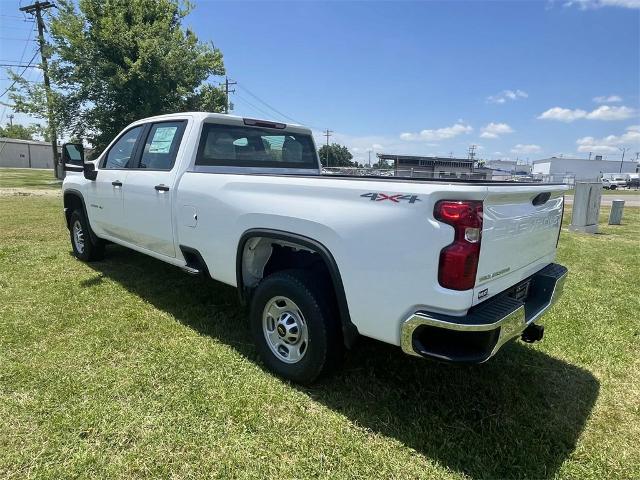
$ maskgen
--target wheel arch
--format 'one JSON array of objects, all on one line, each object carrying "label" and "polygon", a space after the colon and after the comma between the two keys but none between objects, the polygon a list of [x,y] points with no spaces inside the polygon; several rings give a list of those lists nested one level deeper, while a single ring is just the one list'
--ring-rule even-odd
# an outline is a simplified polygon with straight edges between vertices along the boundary
[{"label": "wheel arch", "polygon": [[81,209],[89,227],[89,233],[92,241],[95,242],[99,239],[91,227],[86,205],[82,193],[74,189],[68,189],[64,191],[63,197],[63,201],[65,220],[68,229],[71,230],[70,222],[70,218],[73,211],[79,208]]},{"label": "wheel arch", "polygon": [[248,242],[253,239],[264,239],[282,245],[297,247],[318,255],[328,271],[337,303],[345,346],[351,347],[359,334],[357,328],[351,321],[343,283],[337,263],[328,248],[321,243],[311,238],[291,232],[271,229],[261,229],[257,228],[248,230],[241,236],[238,244],[236,260],[236,277],[239,296],[242,303],[246,305],[250,296],[250,287],[246,285],[244,271],[244,254]]}]

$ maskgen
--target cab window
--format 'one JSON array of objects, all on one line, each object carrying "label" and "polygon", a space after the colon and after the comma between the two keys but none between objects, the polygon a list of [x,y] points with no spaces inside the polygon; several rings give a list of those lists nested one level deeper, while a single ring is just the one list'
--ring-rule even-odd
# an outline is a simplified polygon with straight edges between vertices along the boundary
[{"label": "cab window", "polygon": [[303,133],[296,133],[258,127],[217,124],[204,124],[195,166],[222,166],[318,169],[318,163],[311,135]]},{"label": "cab window", "polygon": [[186,122],[184,121],[173,121],[171,122],[162,122],[152,124],[147,135],[143,151],[139,162],[136,168],[155,170],[170,170],[173,166],[180,143]]},{"label": "cab window", "polygon": [[104,163],[103,168],[108,169],[123,169],[127,167],[134,154],[136,143],[143,129],[143,126],[138,126],[129,130],[123,134],[109,150]]}]

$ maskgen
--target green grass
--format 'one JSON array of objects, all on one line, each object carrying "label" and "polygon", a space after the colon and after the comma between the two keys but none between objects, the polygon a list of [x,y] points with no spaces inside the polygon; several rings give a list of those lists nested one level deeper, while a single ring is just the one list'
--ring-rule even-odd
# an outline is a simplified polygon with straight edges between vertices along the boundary
[{"label": "green grass", "polygon": [[10,168],[0,168],[0,188],[16,188],[41,189],[53,189],[60,188],[61,182],[54,177],[53,170],[45,169],[32,169]]},{"label": "green grass", "polygon": [[486,365],[471,367],[450,366],[408,357],[395,347],[363,339],[348,357],[343,371],[311,388],[295,387],[264,371],[248,336],[245,318],[232,288],[185,275],[178,269],[120,247],[110,246],[105,261],[86,265],[73,259],[58,197],[0,196],[0,478],[396,478],[463,479],[499,478],[640,479],[640,303],[638,292],[640,209],[626,208],[622,227],[602,226],[602,234],[591,236],[562,232],[559,261],[571,269],[562,300],[545,318],[545,341],[531,346],[514,342]]}]

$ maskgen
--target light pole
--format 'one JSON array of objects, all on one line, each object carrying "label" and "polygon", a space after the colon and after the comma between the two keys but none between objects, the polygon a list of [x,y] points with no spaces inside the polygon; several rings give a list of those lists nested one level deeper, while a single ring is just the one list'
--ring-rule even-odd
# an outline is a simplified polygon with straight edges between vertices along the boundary
[{"label": "light pole", "polygon": [[628,149],[628,147],[619,147],[619,149],[622,153],[620,168],[619,174],[620,173],[622,173],[622,171],[624,159],[625,154]]}]

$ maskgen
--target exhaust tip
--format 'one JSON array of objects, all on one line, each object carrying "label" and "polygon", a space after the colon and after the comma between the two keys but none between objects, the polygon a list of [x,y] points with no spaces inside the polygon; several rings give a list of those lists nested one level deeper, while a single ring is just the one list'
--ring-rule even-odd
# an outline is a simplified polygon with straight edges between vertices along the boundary
[{"label": "exhaust tip", "polygon": [[533,343],[542,340],[544,333],[544,326],[541,325],[531,324],[522,332],[521,339],[526,343]]}]

